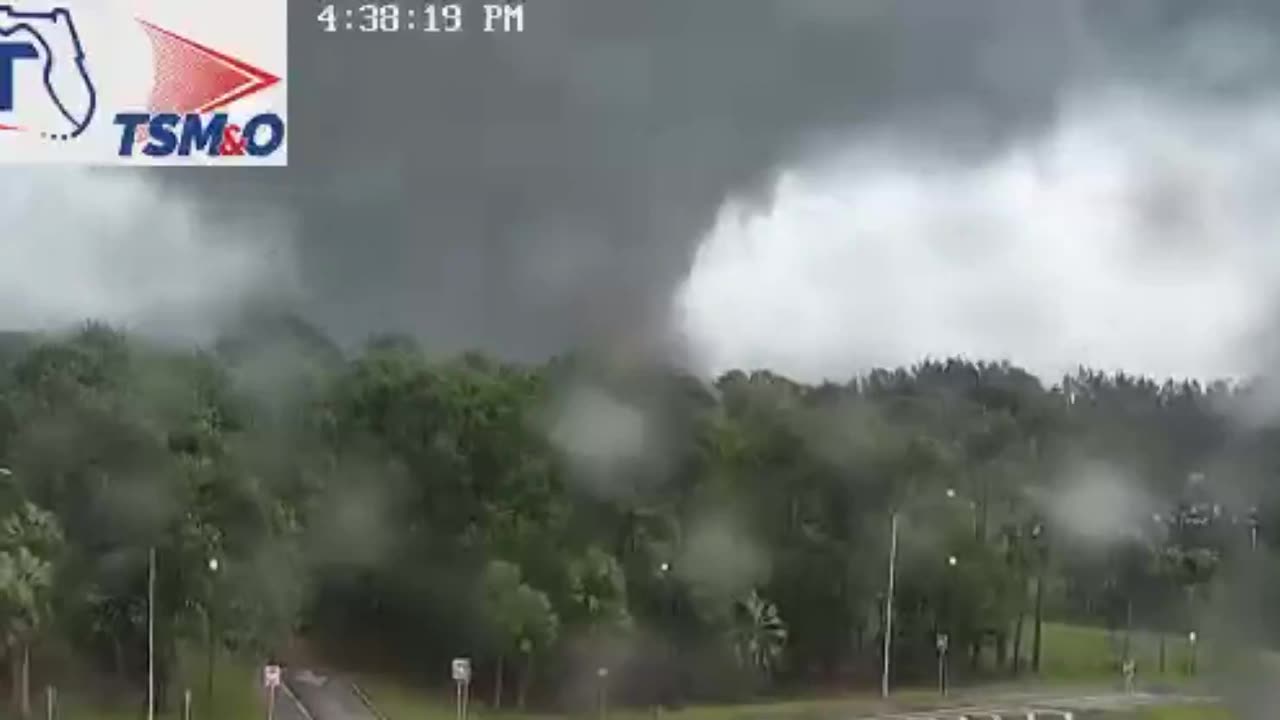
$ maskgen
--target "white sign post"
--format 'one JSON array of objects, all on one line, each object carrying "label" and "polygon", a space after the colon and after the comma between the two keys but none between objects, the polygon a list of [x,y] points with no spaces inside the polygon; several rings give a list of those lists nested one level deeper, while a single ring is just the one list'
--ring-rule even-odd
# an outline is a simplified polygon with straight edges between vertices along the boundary
[{"label": "white sign post", "polygon": [[469,696],[469,685],[472,674],[471,664],[469,658],[455,658],[451,664],[451,673],[456,686],[457,696],[457,720],[466,720],[467,707]]},{"label": "white sign post", "polygon": [[275,703],[277,691],[281,683],[281,668],[277,665],[265,665],[263,673],[263,683],[268,692],[268,699],[267,720],[273,720]]},{"label": "white sign post", "polygon": [[936,637],[936,646],[938,654],[938,681],[940,694],[947,695],[947,656],[949,648],[949,635],[942,633]]},{"label": "white sign post", "polygon": [[597,669],[597,676],[599,683],[599,696],[598,700],[599,704],[598,710],[600,720],[604,720],[607,716],[608,699],[608,686],[609,668],[602,666]]}]

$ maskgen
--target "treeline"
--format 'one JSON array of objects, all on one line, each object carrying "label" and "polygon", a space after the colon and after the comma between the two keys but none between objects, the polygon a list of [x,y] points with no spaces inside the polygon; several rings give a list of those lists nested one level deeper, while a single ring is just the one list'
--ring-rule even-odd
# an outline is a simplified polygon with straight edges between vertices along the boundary
[{"label": "treeline", "polygon": [[1266,547],[1280,448],[1263,387],[1153,380],[1083,371],[1049,385],[1015,366],[953,359],[867,373],[842,384],[806,385],[766,372],[731,372],[710,384],[671,369],[615,366],[584,355],[518,366],[475,354],[439,360],[404,338],[382,338],[349,355],[305,323],[279,319],[249,326],[200,351],[161,347],[96,324],[70,336],[0,338],[0,618],[18,706],[28,685],[68,672],[104,679],[114,688],[145,688],[148,557],[155,550],[157,667],[164,698],[185,646],[216,645],[258,658],[315,656],[447,684],[449,658],[471,656],[481,697],[492,703],[558,705],[589,701],[604,667],[615,698],[647,703],[719,698],[780,688],[876,682],[880,665],[891,514],[900,517],[894,624],[895,682],[932,673],[936,633],[949,634],[956,672],[1005,675],[1036,670],[1043,617],[1183,632],[1196,624],[1242,548]]}]

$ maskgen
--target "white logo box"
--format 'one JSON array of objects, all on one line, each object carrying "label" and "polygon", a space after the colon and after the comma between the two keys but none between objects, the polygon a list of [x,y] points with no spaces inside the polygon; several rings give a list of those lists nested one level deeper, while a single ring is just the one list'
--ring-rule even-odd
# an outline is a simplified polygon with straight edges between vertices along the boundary
[{"label": "white logo box", "polygon": [[[287,0],[61,0],[0,0],[0,164],[151,165],[211,167],[232,165],[287,166],[288,141]],[[128,157],[121,154],[126,129],[116,121],[119,114],[145,114],[148,128],[133,137]],[[254,141],[243,144],[242,154],[225,154],[243,142],[243,128],[258,127]],[[178,115],[166,136],[164,122],[152,127],[149,121],[164,112]],[[189,155],[180,155],[184,127]],[[219,127],[220,113],[235,131]],[[74,56],[77,46],[83,51],[82,63]],[[217,133],[217,151],[209,140]]]}]

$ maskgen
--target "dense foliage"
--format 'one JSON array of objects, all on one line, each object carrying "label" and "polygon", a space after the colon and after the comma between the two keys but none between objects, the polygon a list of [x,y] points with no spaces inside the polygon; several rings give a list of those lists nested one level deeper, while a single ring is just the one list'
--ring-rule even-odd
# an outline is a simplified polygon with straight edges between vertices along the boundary
[{"label": "dense foliage", "polygon": [[67,337],[10,337],[0,343],[0,501],[0,615],[18,704],[31,675],[71,667],[133,689],[145,682],[148,555],[156,549],[158,655],[162,695],[185,645],[212,642],[258,657],[342,649],[342,663],[367,663],[446,683],[449,657],[473,656],[482,697],[494,703],[588,702],[602,666],[619,692],[637,701],[677,701],[817,683],[875,682],[880,665],[890,516],[900,517],[894,631],[898,681],[931,671],[936,632],[948,632],[958,672],[1005,674],[1035,668],[1042,615],[1181,631],[1194,625],[1253,532],[1257,505],[1263,546],[1280,458],[1261,386],[1163,382],[1083,371],[1049,386],[1015,366],[954,360],[872,372],[843,383],[809,387],[766,372],[732,372],[709,384],[666,369],[623,367],[574,356],[537,366],[504,364],[480,355],[438,360],[403,338],[383,338],[350,357],[301,322],[283,320],[250,326],[202,352],[160,347],[97,325]]}]

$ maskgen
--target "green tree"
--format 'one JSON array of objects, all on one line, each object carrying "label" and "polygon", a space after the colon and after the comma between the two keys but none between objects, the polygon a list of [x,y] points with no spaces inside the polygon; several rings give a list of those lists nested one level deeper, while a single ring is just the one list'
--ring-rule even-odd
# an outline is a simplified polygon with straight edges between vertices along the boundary
[{"label": "green tree", "polygon": [[494,658],[493,708],[501,708],[503,696],[505,663],[509,657],[518,657],[522,660],[518,690],[518,707],[524,708],[534,669],[535,657],[552,646],[558,636],[559,620],[547,595],[524,583],[519,567],[506,561],[494,560],[487,565],[484,572],[481,605],[488,624]]},{"label": "green tree", "polygon": [[787,643],[788,633],[786,626],[780,617],[776,606],[760,596],[755,590],[735,604],[733,621],[729,633],[729,641],[740,667],[764,678],[771,677],[779,667]]},{"label": "green tree", "polygon": [[31,715],[30,690],[30,646],[51,615],[51,594],[54,588],[56,559],[62,545],[62,534],[56,519],[49,513],[28,502],[24,502],[0,522],[0,615],[3,619],[13,678],[12,689],[17,711],[25,718]]}]

